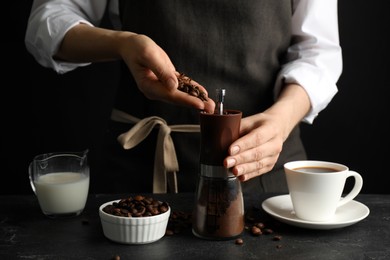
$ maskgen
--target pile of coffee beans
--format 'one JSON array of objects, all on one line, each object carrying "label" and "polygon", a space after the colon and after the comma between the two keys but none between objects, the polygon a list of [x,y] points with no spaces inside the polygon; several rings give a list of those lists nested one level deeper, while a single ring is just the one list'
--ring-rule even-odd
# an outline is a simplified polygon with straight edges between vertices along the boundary
[{"label": "pile of coffee beans", "polygon": [[163,202],[150,197],[146,197],[141,195],[137,195],[133,197],[124,198],[118,201],[108,205],[103,208],[103,211],[109,214],[117,216],[126,217],[144,217],[158,215],[167,212],[169,208],[168,202]]}]

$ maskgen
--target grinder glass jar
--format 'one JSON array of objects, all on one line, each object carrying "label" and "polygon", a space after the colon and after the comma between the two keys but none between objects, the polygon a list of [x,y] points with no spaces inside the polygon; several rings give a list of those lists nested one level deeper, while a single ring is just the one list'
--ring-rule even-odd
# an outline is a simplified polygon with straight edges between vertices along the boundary
[{"label": "grinder glass jar", "polygon": [[227,156],[227,152],[229,145],[239,137],[239,131],[242,114],[240,111],[232,110],[225,110],[223,114],[216,114],[200,113],[201,141],[200,174],[196,194],[193,216],[193,233],[200,238],[220,240],[234,238],[240,235],[244,228],[244,207],[243,198],[240,181],[233,175],[229,169],[224,168],[223,163],[223,159]]}]

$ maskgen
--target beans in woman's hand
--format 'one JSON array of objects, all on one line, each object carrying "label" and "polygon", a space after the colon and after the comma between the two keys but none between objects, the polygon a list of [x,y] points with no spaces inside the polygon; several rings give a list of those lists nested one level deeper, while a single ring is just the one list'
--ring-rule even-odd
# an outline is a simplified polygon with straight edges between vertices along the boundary
[{"label": "beans in woman's hand", "polygon": [[178,88],[179,90],[187,93],[190,95],[197,97],[203,101],[207,101],[207,97],[206,93],[200,90],[199,87],[191,83],[192,79],[182,73],[181,73],[177,76],[179,84]]}]

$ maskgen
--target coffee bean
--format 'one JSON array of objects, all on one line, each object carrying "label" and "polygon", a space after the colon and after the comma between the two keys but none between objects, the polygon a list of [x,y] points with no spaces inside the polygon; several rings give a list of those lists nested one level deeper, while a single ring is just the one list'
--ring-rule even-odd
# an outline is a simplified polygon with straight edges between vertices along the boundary
[{"label": "coffee bean", "polygon": [[170,229],[166,229],[165,235],[170,236],[174,234],[174,231]]},{"label": "coffee bean", "polygon": [[133,198],[138,201],[142,201],[144,198],[144,196],[138,195]]},{"label": "coffee bean", "polygon": [[261,235],[262,233],[261,229],[254,225],[253,227],[252,225],[251,231],[252,235],[257,236]]},{"label": "coffee bean", "polygon": [[274,241],[280,241],[282,238],[283,237],[279,235],[275,235],[273,238]]},{"label": "coffee bean", "polygon": [[264,223],[260,222],[254,224],[256,225],[256,226],[261,229],[264,229],[265,227]]},{"label": "coffee bean", "polygon": [[240,245],[242,245],[244,242],[242,238],[238,238],[235,240],[235,244]]},{"label": "coffee bean", "polygon": [[168,211],[168,206],[165,204],[161,205],[159,208],[160,212],[164,213],[164,212]]}]

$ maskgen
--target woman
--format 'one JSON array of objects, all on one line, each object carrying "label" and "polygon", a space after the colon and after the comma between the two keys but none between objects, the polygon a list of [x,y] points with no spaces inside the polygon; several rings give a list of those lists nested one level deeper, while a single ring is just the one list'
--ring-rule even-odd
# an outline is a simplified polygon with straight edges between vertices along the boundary
[{"label": "woman", "polygon": [[[288,192],[282,167],[286,161],[307,158],[299,134],[299,122],[311,123],[329,103],[337,92],[336,83],[342,71],[342,58],[338,35],[337,0],[314,0],[276,1],[272,0],[234,1],[84,1],[36,0],[33,4],[26,34],[26,46],[40,64],[53,69],[59,73],[67,73],[79,67],[95,62],[122,60],[122,76],[115,107],[120,112],[127,112],[134,124],[142,119],[156,116],[166,121],[167,125],[198,124],[199,109],[211,113],[215,107],[211,94],[218,88],[226,89],[225,108],[241,110],[243,114],[240,131],[240,138],[229,146],[229,154],[222,163],[243,181],[244,191],[267,191]],[[161,171],[165,174],[178,171],[177,166],[170,169],[150,164],[144,158],[154,160],[155,140],[157,133],[157,129],[134,149],[114,155],[126,162],[127,173],[121,170],[109,172],[111,180],[125,183],[122,191],[137,191],[136,184],[144,190],[151,190],[152,177],[148,173]],[[199,160],[199,133],[172,133],[173,140],[181,171],[177,174],[179,191],[193,190],[196,184]],[[205,101],[178,90],[178,73],[183,73],[194,79],[193,84],[210,96]],[[106,10],[116,30],[98,27]],[[122,132],[121,124],[113,122],[113,139]],[[167,187],[159,185],[153,192],[165,192]],[[113,119],[119,121],[124,119],[114,113]]]}]

